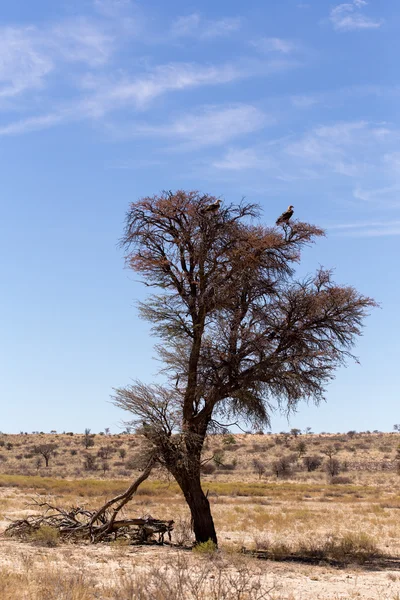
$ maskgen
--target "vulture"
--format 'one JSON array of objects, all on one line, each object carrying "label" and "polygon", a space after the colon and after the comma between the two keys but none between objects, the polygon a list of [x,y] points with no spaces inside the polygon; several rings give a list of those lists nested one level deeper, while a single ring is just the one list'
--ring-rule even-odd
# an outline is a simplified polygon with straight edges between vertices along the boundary
[{"label": "vulture", "polygon": [[280,217],[276,220],[276,225],[288,224],[288,223],[294,212],[293,210],[294,206],[290,205],[286,211],[282,213]]},{"label": "vulture", "polygon": [[202,211],[202,213],[215,212],[220,208],[221,201],[219,198],[218,200],[213,203],[212,203],[205,207]]}]

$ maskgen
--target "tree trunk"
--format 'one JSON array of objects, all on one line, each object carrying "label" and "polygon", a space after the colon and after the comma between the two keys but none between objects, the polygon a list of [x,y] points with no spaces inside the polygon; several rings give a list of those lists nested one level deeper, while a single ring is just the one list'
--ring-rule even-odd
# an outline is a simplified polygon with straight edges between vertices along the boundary
[{"label": "tree trunk", "polygon": [[217,546],[217,537],[212,516],[209,502],[201,487],[200,473],[193,474],[193,471],[189,474],[186,470],[174,475],[184,495],[191,512],[194,533],[197,544],[212,540]]}]

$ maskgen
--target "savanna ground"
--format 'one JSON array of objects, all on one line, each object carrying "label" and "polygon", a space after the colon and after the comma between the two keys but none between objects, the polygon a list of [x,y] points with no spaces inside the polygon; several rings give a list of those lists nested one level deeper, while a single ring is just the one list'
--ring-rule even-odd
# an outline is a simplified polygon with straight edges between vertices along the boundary
[{"label": "savanna ground", "polygon": [[[398,471],[400,434],[374,434],[301,435],[291,434],[210,436],[205,454],[204,490],[208,490],[220,543],[220,552],[210,554],[205,547],[193,552],[168,546],[130,546],[121,541],[95,545],[63,543],[52,532],[44,531],[33,539],[22,542],[2,536],[0,544],[0,598],[37,600],[152,599],[215,599],[260,600],[357,599],[400,600],[400,478]],[[92,509],[126,488],[137,475],[137,459],[141,439],[131,434],[107,435],[0,435],[0,530],[4,531],[9,521],[36,512],[27,505],[33,497],[63,507],[80,505]],[[191,540],[188,510],[176,484],[160,471],[154,471],[151,478],[143,484],[125,512],[125,516],[138,517],[151,514],[154,518],[175,520],[174,542],[189,545]],[[258,560],[242,553],[242,547],[267,552],[278,560]],[[315,564],[282,561],[295,551],[302,556],[316,556]],[[399,557],[399,562],[371,564],[370,558],[377,554]],[[37,447],[53,443],[48,468]]]}]

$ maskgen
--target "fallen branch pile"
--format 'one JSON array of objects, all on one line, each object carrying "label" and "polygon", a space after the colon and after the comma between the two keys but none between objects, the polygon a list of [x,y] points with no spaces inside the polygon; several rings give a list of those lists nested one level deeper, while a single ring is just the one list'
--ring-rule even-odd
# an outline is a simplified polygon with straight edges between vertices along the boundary
[{"label": "fallen branch pile", "polygon": [[23,539],[30,539],[34,533],[47,526],[57,530],[61,538],[68,540],[81,540],[88,539],[92,543],[114,540],[120,538],[126,539],[133,543],[143,543],[151,541],[158,534],[158,543],[163,543],[165,534],[167,534],[170,541],[174,520],[165,521],[155,519],[149,515],[142,518],[126,519],[116,519],[117,515],[132,497],[142,482],[148,478],[154,465],[154,459],[151,459],[146,468],[138,479],[123,493],[113,498],[96,511],[92,511],[79,507],[64,509],[45,502],[34,501],[33,505],[45,510],[42,515],[30,515],[22,519],[14,521],[7,527],[5,534],[11,537],[17,537]]}]

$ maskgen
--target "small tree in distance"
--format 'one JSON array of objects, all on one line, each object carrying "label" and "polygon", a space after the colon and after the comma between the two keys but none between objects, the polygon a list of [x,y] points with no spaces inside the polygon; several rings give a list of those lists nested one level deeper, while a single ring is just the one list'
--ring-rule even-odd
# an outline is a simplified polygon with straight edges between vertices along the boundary
[{"label": "small tree in distance", "polygon": [[94,436],[89,428],[86,428],[84,432],[83,443],[83,444],[87,450],[89,447],[93,447],[95,442],[94,441]]},{"label": "small tree in distance", "polygon": [[200,479],[202,450],[207,432],[219,429],[223,418],[246,421],[256,429],[269,425],[269,415],[274,406],[281,406],[290,411],[303,399],[310,399],[317,403],[322,399],[327,382],[333,378],[335,369],[352,356],[350,350],[374,301],[361,295],[354,288],[335,285],[330,271],[319,269],[314,275],[302,280],[295,280],[295,266],[300,260],[301,250],[323,234],[319,227],[298,221],[278,227],[261,225],[258,221],[260,211],[258,206],[244,202],[219,207],[215,197],[192,192],[177,191],[145,198],[132,204],[127,215],[126,228],[122,241],[128,266],[142,275],[146,285],[156,288],[157,292],[140,305],[141,316],[154,324],[154,332],[163,342],[158,348],[169,383],[162,385],[148,385],[138,381],[127,387],[117,389],[114,398],[116,405],[134,414],[134,423],[148,440],[152,454],[176,479],[190,508],[196,541],[204,542],[217,539],[208,499],[203,492]]},{"label": "small tree in distance", "polygon": [[47,443],[49,444],[43,444],[35,446],[33,450],[34,454],[41,455],[45,460],[45,466],[48,467],[50,458],[54,455],[58,447],[57,445],[52,443]]}]

